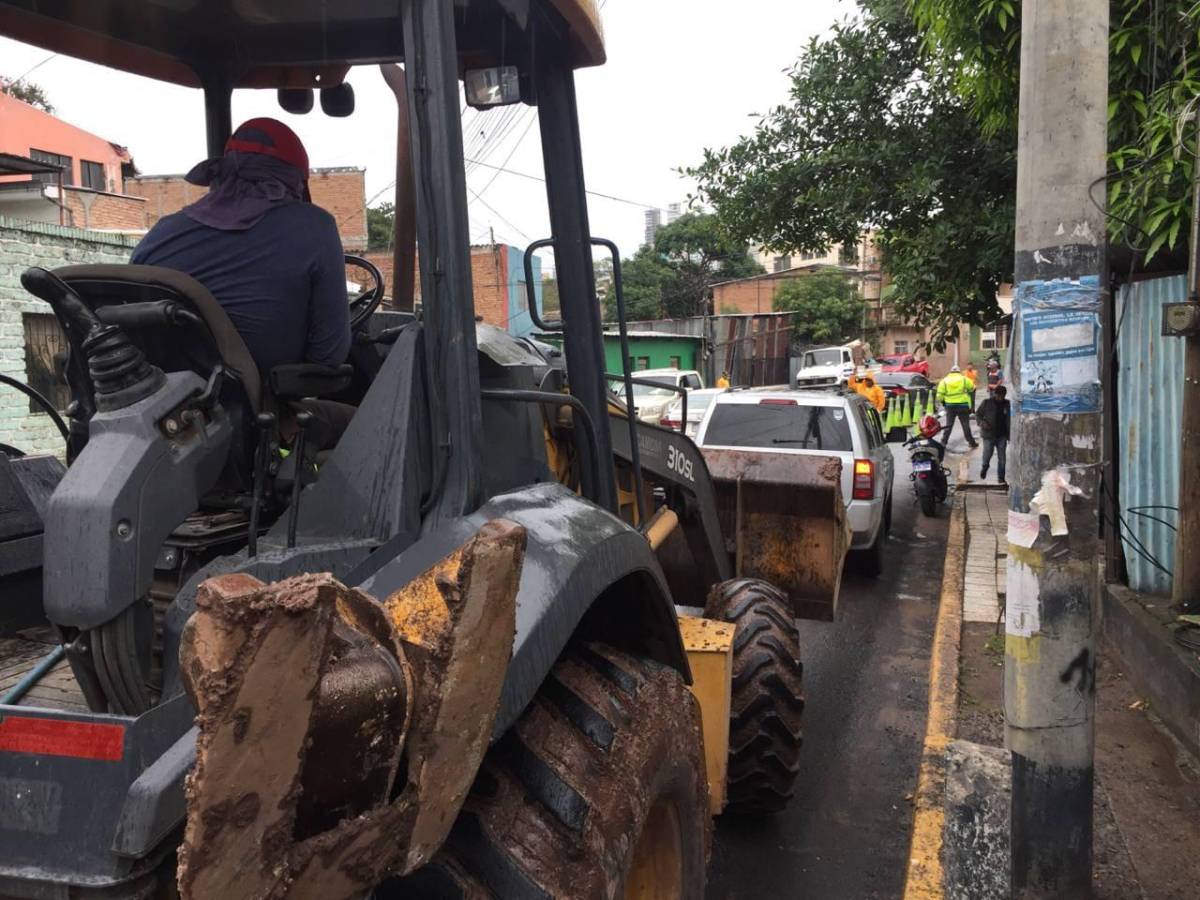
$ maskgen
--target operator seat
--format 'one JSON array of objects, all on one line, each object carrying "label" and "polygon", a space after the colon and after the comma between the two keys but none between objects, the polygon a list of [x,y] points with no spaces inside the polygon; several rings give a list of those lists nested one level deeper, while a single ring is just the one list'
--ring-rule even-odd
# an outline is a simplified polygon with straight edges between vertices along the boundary
[{"label": "operator seat", "polygon": [[[219,398],[234,425],[234,442],[221,486],[227,489],[246,490],[251,483],[254,451],[257,442],[256,415],[261,412],[279,412],[301,404],[305,398],[327,396],[345,389],[350,380],[351,368],[304,364],[276,367],[265,381],[239,332],[217,300],[199,281],[180,271],[163,267],[127,264],[98,264],[63,267],[53,270],[104,323],[119,325],[150,362],[165,372],[193,371],[208,382],[219,368],[225,373],[219,380]],[[72,335],[70,323],[60,321],[71,345],[66,374],[73,400],[82,405],[82,418],[89,419],[95,408],[94,391],[81,347],[82,336]]]}]

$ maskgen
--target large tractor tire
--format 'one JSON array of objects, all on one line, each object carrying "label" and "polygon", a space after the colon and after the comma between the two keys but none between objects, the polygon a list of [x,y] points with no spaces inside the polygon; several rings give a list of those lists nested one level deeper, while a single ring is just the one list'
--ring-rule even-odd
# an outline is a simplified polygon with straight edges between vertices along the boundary
[{"label": "large tractor tire", "polygon": [[407,878],[393,880],[375,890],[376,899],[431,900],[445,898],[517,900],[628,898],[686,900],[703,896],[711,829],[698,706],[677,671],[598,645],[586,645],[566,654],[546,679],[534,701],[513,728],[490,750],[448,839],[432,862]]},{"label": "large tractor tire", "polygon": [[791,798],[799,769],[802,734],[801,720],[804,707],[799,637],[790,603],[785,595],[771,584],[753,579],[736,579],[717,585],[710,593],[705,610],[706,616],[735,624],[732,693],[726,812],[734,814],[774,813],[783,809]]}]

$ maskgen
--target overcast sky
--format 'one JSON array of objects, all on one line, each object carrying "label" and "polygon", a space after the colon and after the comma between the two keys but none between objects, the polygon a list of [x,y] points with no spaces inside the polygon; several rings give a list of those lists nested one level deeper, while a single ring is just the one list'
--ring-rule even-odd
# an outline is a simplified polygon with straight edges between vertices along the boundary
[{"label": "overcast sky", "polygon": [[[663,207],[686,199],[691,185],[673,170],[699,161],[704,147],[728,144],[753,128],[754,116],[785,100],[788,83],[784,73],[808,40],[855,10],[851,0],[606,0],[603,10],[609,58],[605,67],[581,71],[577,77],[587,188],[633,202],[590,197],[589,206],[593,233],[615,239],[626,256],[635,252],[643,234],[643,205]],[[13,78],[36,66],[29,79],[43,86],[61,118],[129,148],[142,174],[180,173],[204,156],[203,106],[200,91],[171,86],[64,57],[51,59],[40,49],[0,38],[0,73]],[[368,199],[387,200],[394,175],[394,101],[374,66],[351,71],[358,107],[351,119],[329,119],[317,110],[304,117],[282,113],[269,91],[237,91],[234,96],[234,122],[256,115],[273,115],[286,121],[304,138],[313,166],[365,166]],[[520,245],[548,235],[545,193],[540,183],[479,166],[469,167],[470,208],[472,241],[486,242],[493,227],[497,240]],[[515,171],[540,176],[542,167],[535,113],[520,106],[519,111],[467,112],[463,119],[468,156]]]}]

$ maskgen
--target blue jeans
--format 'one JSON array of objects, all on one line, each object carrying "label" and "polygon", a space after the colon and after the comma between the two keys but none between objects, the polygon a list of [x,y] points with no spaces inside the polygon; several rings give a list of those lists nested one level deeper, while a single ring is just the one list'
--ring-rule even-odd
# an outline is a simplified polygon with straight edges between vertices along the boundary
[{"label": "blue jeans", "polygon": [[983,437],[983,450],[981,466],[981,476],[985,479],[994,451],[997,459],[997,477],[1000,482],[1005,482],[1006,456],[1008,437],[991,438]]}]

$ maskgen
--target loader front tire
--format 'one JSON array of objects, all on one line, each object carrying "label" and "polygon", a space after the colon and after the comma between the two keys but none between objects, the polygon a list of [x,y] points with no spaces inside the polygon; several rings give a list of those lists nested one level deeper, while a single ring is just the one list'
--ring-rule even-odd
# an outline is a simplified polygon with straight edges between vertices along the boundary
[{"label": "loader front tire", "polygon": [[783,809],[791,799],[798,774],[802,736],[801,719],[804,707],[799,636],[788,597],[769,583],[753,579],[736,579],[719,584],[710,592],[704,615],[735,624],[726,814],[774,813]]},{"label": "loader front tire", "polygon": [[375,898],[537,900],[611,898],[671,900],[703,897],[711,829],[698,706],[677,671],[594,643],[565,653],[519,720],[488,753],[448,839],[431,863],[406,878],[392,880],[376,889]]}]

